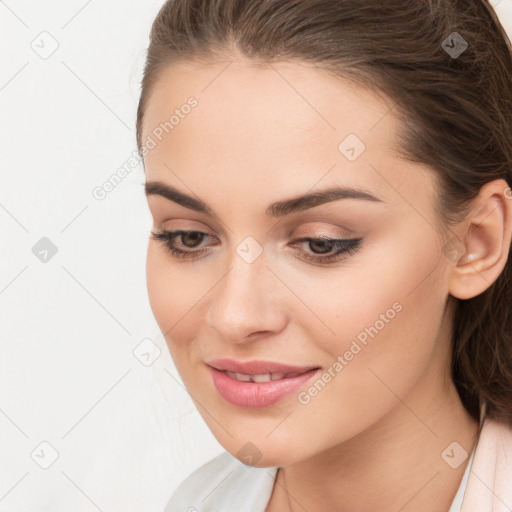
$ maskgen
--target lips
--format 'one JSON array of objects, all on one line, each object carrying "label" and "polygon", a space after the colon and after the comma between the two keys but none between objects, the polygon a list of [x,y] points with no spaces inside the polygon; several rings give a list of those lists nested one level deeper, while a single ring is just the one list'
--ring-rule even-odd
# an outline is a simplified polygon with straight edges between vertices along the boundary
[{"label": "lips", "polygon": [[320,368],[316,366],[296,366],[268,361],[249,361],[245,362],[228,359],[217,359],[206,363],[211,375],[215,388],[222,397],[232,404],[243,407],[256,408],[267,407],[281,400],[292,393],[305,384],[317,374]]},{"label": "lips", "polygon": [[226,358],[224,359],[218,359],[206,362],[210,366],[218,370],[248,375],[282,374],[287,377],[296,374],[303,373],[320,367],[316,366],[299,366],[262,360],[244,361],[238,361]]},{"label": "lips", "polygon": [[225,373],[230,377],[242,382],[268,382],[296,376],[301,373],[293,373],[287,374],[280,372],[275,372],[263,374],[248,374],[236,372],[228,371],[226,369]]}]

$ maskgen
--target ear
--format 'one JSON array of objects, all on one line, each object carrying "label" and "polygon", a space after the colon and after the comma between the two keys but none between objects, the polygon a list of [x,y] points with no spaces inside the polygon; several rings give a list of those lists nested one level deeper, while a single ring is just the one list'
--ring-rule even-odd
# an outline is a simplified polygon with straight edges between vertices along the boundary
[{"label": "ear", "polygon": [[450,271],[448,281],[448,288],[451,295],[460,299],[470,299],[484,292],[498,277],[504,269],[510,251],[512,232],[512,190],[505,180],[500,179],[486,183],[480,190],[479,194],[473,201],[474,205],[465,220],[457,230],[459,239],[462,243],[460,254]]}]

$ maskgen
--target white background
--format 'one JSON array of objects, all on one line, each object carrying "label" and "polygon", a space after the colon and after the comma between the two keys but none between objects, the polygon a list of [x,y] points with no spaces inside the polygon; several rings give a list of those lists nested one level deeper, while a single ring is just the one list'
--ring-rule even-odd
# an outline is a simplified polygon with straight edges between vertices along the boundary
[{"label": "white background", "polygon": [[[3,240],[0,279],[1,344],[0,355],[0,511],[104,512],[161,511],[177,485],[195,468],[222,451],[183,388],[148,304],[145,276],[145,259],[151,220],[143,193],[144,173],[139,165],[101,201],[91,194],[135,153],[135,117],[141,76],[151,23],[164,0],[74,0],[47,2],[0,0],[0,27],[2,54],[0,73],[0,97],[2,117],[0,137],[1,170],[0,219]],[[493,3],[508,33],[512,36],[512,0],[498,0]],[[44,236],[58,249],[43,263],[32,249]],[[42,58],[39,52],[49,51],[54,44],[59,46],[49,58]]]}]

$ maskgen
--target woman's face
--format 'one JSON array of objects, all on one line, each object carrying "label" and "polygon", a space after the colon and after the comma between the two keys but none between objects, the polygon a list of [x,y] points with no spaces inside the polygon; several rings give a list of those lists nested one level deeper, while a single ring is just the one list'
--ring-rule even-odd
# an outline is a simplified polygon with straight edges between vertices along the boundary
[{"label": "woman's face", "polygon": [[[147,188],[154,233],[182,230],[196,232],[168,241],[186,256],[173,256],[163,241],[150,237],[147,256],[147,283],[151,307],[181,377],[202,416],[221,444],[235,456],[256,466],[285,466],[357,439],[389,422],[398,409],[412,415],[402,404],[409,404],[420,421],[426,419],[448,373],[449,322],[445,313],[449,259],[444,256],[435,210],[434,173],[426,167],[400,159],[393,149],[399,125],[390,101],[304,64],[287,62],[259,68],[242,59],[229,64],[180,63],[162,74],[146,108],[142,141],[149,148],[145,161],[147,185],[157,181],[178,191],[186,201],[168,199],[154,188]],[[267,361],[312,370],[295,377],[290,369],[243,366],[246,375],[228,375],[207,365],[222,357],[238,362]],[[331,195],[330,200],[295,201],[282,208],[269,206],[333,187],[355,189],[368,195]],[[244,382],[253,374],[270,373],[272,382]],[[360,241],[338,245],[320,238]]]}]

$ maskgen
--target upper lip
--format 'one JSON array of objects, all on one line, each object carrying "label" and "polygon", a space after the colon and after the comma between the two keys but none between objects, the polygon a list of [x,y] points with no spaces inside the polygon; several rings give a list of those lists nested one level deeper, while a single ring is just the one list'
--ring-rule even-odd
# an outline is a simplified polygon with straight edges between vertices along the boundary
[{"label": "upper lip", "polygon": [[302,373],[310,370],[320,368],[317,366],[299,366],[270,361],[261,360],[239,361],[227,358],[226,358],[207,361],[206,364],[221,371],[228,371],[251,375],[261,375],[269,373],[282,373],[286,374],[293,373]]}]

